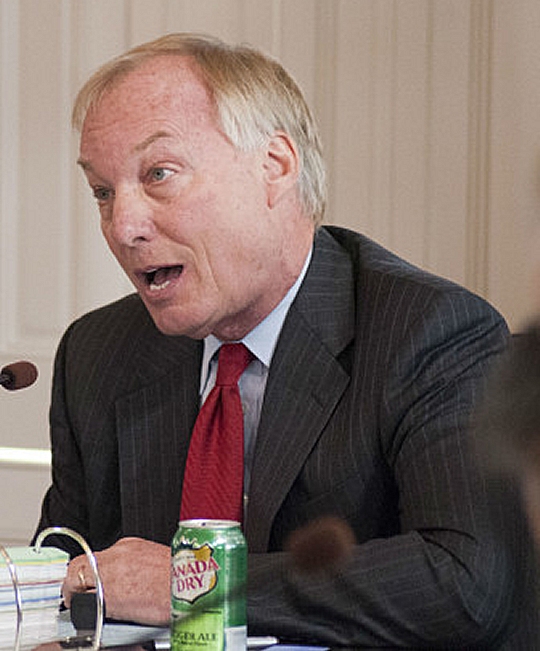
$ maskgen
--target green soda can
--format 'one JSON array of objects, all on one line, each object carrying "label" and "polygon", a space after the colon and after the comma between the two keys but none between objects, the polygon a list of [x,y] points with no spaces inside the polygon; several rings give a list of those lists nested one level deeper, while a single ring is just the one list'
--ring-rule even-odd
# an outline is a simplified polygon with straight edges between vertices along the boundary
[{"label": "green soda can", "polygon": [[181,521],[172,542],[171,605],[171,651],[245,651],[247,644],[246,603],[245,592],[247,561],[247,547],[239,523],[234,521],[193,519]]}]

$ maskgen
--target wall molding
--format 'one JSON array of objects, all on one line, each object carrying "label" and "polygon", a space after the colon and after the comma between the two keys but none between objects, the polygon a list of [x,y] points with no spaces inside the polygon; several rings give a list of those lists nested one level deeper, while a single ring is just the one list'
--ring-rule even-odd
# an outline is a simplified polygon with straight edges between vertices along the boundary
[{"label": "wall molding", "polygon": [[51,451],[48,449],[26,448],[6,447],[0,447],[0,467],[25,468],[43,468],[50,469],[52,460]]},{"label": "wall molding", "polygon": [[467,249],[465,279],[468,285],[482,295],[487,296],[489,291],[489,269],[488,264],[490,243],[489,228],[491,201],[491,144],[493,135],[491,126],[492,101],[493,30],[494,20],[493,0],[477,0],[471,3],[470,55],[469,110],[469,150],[468,155]]},{"label": "wall molding", "polygon": [[17,304],[19,245],[16,217],[19,213],[19,151],[18,144],[19,122],[18,100],[20,84],[17,72],[19,67],[19,47],[20,39],[19,6],[17,0],[6,0],[0,3],[0,191],[0,350],[9,348],[11,343],[17,338],[19,331]]}]

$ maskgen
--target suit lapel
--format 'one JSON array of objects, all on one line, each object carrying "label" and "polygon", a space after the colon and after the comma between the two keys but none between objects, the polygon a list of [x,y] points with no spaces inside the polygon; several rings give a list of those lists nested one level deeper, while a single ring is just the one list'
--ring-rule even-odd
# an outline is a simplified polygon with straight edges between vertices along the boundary
[{"label": "suit lapel", "polygon": [[325,426],[348,383],[350,377],[337,358],[352,340],[354,329],[354,291],[350,261],[344,252],[325,231],[321,231],[316,239],[313,257],[308,273],[287,317],[272,360],[257,438],[245,529],[250,551],[266,551],[273,520],[309,454]]}]

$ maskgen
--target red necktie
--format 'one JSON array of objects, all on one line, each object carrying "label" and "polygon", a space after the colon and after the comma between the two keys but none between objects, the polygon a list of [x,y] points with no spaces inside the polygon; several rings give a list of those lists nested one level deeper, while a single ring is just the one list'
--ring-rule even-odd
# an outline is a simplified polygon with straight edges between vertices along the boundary
[{"label": "red necktie", "polygon": [[200,411],[195,424],[190,443],[184,477],[180,518],[184,520],[193,518],[243,520],[244,431],[243,424],[243,414],[238,384],[238,380],[253,357],[249,350],[242,344],[225,344],[220,348],[216,382]]}]

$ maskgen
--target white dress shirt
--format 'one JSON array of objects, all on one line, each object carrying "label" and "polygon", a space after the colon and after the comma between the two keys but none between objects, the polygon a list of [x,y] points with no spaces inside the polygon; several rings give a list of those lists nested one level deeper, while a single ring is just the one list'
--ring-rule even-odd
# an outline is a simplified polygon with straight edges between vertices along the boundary
[{"label": "white dress shirt", "polygon": [[[246,506],[255,442],[259,422],[270,363],[286,316],[307,271],[312,253],[310,250],[299,276],[282,300],[270,314],[240,341],[256,356],[239,379],[239,387],[244,416],[244,509]],[[217,372],[217,352],[223,343],[212,334],[204,339],[204,350],[201,368],[200,393],[202,405],[215,384]]]}]

